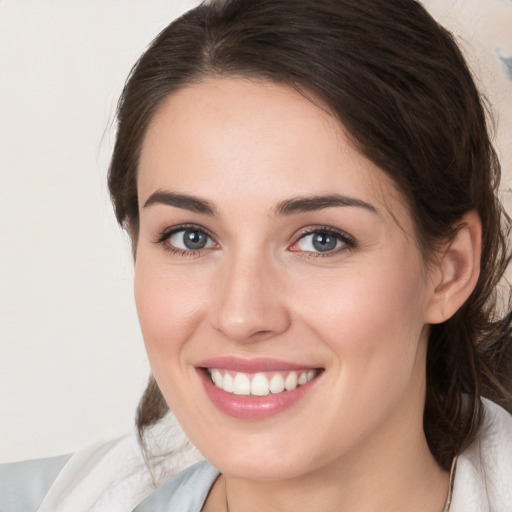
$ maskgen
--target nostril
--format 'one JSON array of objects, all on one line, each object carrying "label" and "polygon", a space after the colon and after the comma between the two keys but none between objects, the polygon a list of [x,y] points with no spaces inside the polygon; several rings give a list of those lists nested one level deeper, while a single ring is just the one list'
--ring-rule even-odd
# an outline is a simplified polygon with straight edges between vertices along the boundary
[{"label": "nostril", "polygon": [[272,335],[274,333],[270,330],[261,330],[252,334],[250,337],[267,337]]}]

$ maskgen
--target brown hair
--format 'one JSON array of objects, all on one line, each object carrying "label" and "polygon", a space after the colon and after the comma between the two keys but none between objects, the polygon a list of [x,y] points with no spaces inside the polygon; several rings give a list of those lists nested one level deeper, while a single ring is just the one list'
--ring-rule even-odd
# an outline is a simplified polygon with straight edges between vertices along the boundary
[{"label": "brown hair", "polygon": [[[507,239],[510,224],[497,197],[500,174],[499,164],[488,135],[483,104],[463,57],[450,34],[436,23],[418,2],[411,0],[215,0],[197,7],[172,23],[156,38],[132,70],[119,102],[117,138],[110,167],[109,186],[118,221],[129,230],[135,247],[138,231],[137,168],[142,141],[149,123],[164,97],[207,76],[233,76],[257,78],[287,84],[309,97],[319,98],[346,128],[357,148],[390,176],[406,200],[415,224],[417,240],[427,263],[435,256],[436,248],[454,235],[465,212],[477,211],[483,224],[483,247],[480,278],[470,298],[450,320],[431,327],[427,358],[427,392],[424,416],[424,430],[432,453],[443,468],[474,439],[482,420],[481,395],[510,406],[510,335],[511,313],[500,320],[496,303],[496,288],[508,264]],[[139,406],[137,421],[139,432],[163,416],[168,408],[152,378]]]}]

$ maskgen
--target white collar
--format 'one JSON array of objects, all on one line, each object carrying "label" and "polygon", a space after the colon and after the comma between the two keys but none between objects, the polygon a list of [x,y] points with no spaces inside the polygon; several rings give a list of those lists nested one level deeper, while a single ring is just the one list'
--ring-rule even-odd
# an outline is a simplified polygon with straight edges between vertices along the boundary
[{"label": "white collar", "polygon": [[484,420],[476,439],[467,450],[458,457],[451,501],[449,512],[512,512],[512,416],[499,406],[488,400],[482,399],[484,407]]}]

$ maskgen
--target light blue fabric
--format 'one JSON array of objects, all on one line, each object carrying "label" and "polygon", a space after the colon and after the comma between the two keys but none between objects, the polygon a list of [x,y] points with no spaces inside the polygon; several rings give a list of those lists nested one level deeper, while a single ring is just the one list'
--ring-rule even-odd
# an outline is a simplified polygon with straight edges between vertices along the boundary
[{"label": "light blue fabric", "polygon": [[[57,476],[72,455],[66,455],[57,457],[4,464],[0,464],[0,512],[36,512],[43,499]],[[206,498],[213,484],[218,477],[220,473],[204,460],[182,471],[166,481],[138,506],[133,512],[200,512]]]},{"label": "light blue fabric", "polygon": [[135,509],[133,512],[200,512],[208,494],[213,484],[218,477],[220,473],[206,461],[202,461],[180,472],[165,482]]},{"label": "light blue fabric", "polygon": [[4,464],[0,464],[0,512],[32,512],[36,511],[42,500],[58,474],[72,455],[64,455],[62,456]]}]

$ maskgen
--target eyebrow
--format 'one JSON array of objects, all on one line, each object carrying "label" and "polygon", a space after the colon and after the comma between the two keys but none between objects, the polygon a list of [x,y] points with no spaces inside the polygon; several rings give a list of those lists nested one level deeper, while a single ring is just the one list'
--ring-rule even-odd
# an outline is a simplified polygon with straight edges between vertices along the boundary
[{"label": "eyebrow", "polygon": [[375,214],[379,213],[377,209],[371,204],[359,199],[347,196],[336,194],[329,194],[320,196],[302,197],[294,198],[281,202],[276,209],[276,214],[282,216],[286,216],[300,213],[320,210],[333,207],[357,207],[365,209]]},{"label": "eyebrow", "polygon": [[[371,204],[359,199],[347,196],[336,194],[331,194],[327,195],[312,196],[292,198],[279,203],[275,210],[275,214],[279,216],[287,216],[295,214],[320,210],[335,207],[357,207],[365,209],[375,214],[379,213],[377,209]],[[213,216],[217,216],[217,211],[213,204],[206,200],[186,194],[179,194],[166,191],[158,190],[149,197],[144,204],[144,209],[155,204],[161,204],[184,209],[198,213]]]},{"label": "eyebrow", "polygon": [[184,194],[179,194],[166,191],[158,190],[149,197],[144,204],[144,209],[155,204],[160,204],[185,209],[190,211],[213,216],[217,215],[216,209],[210,202],[196,197]]}]

